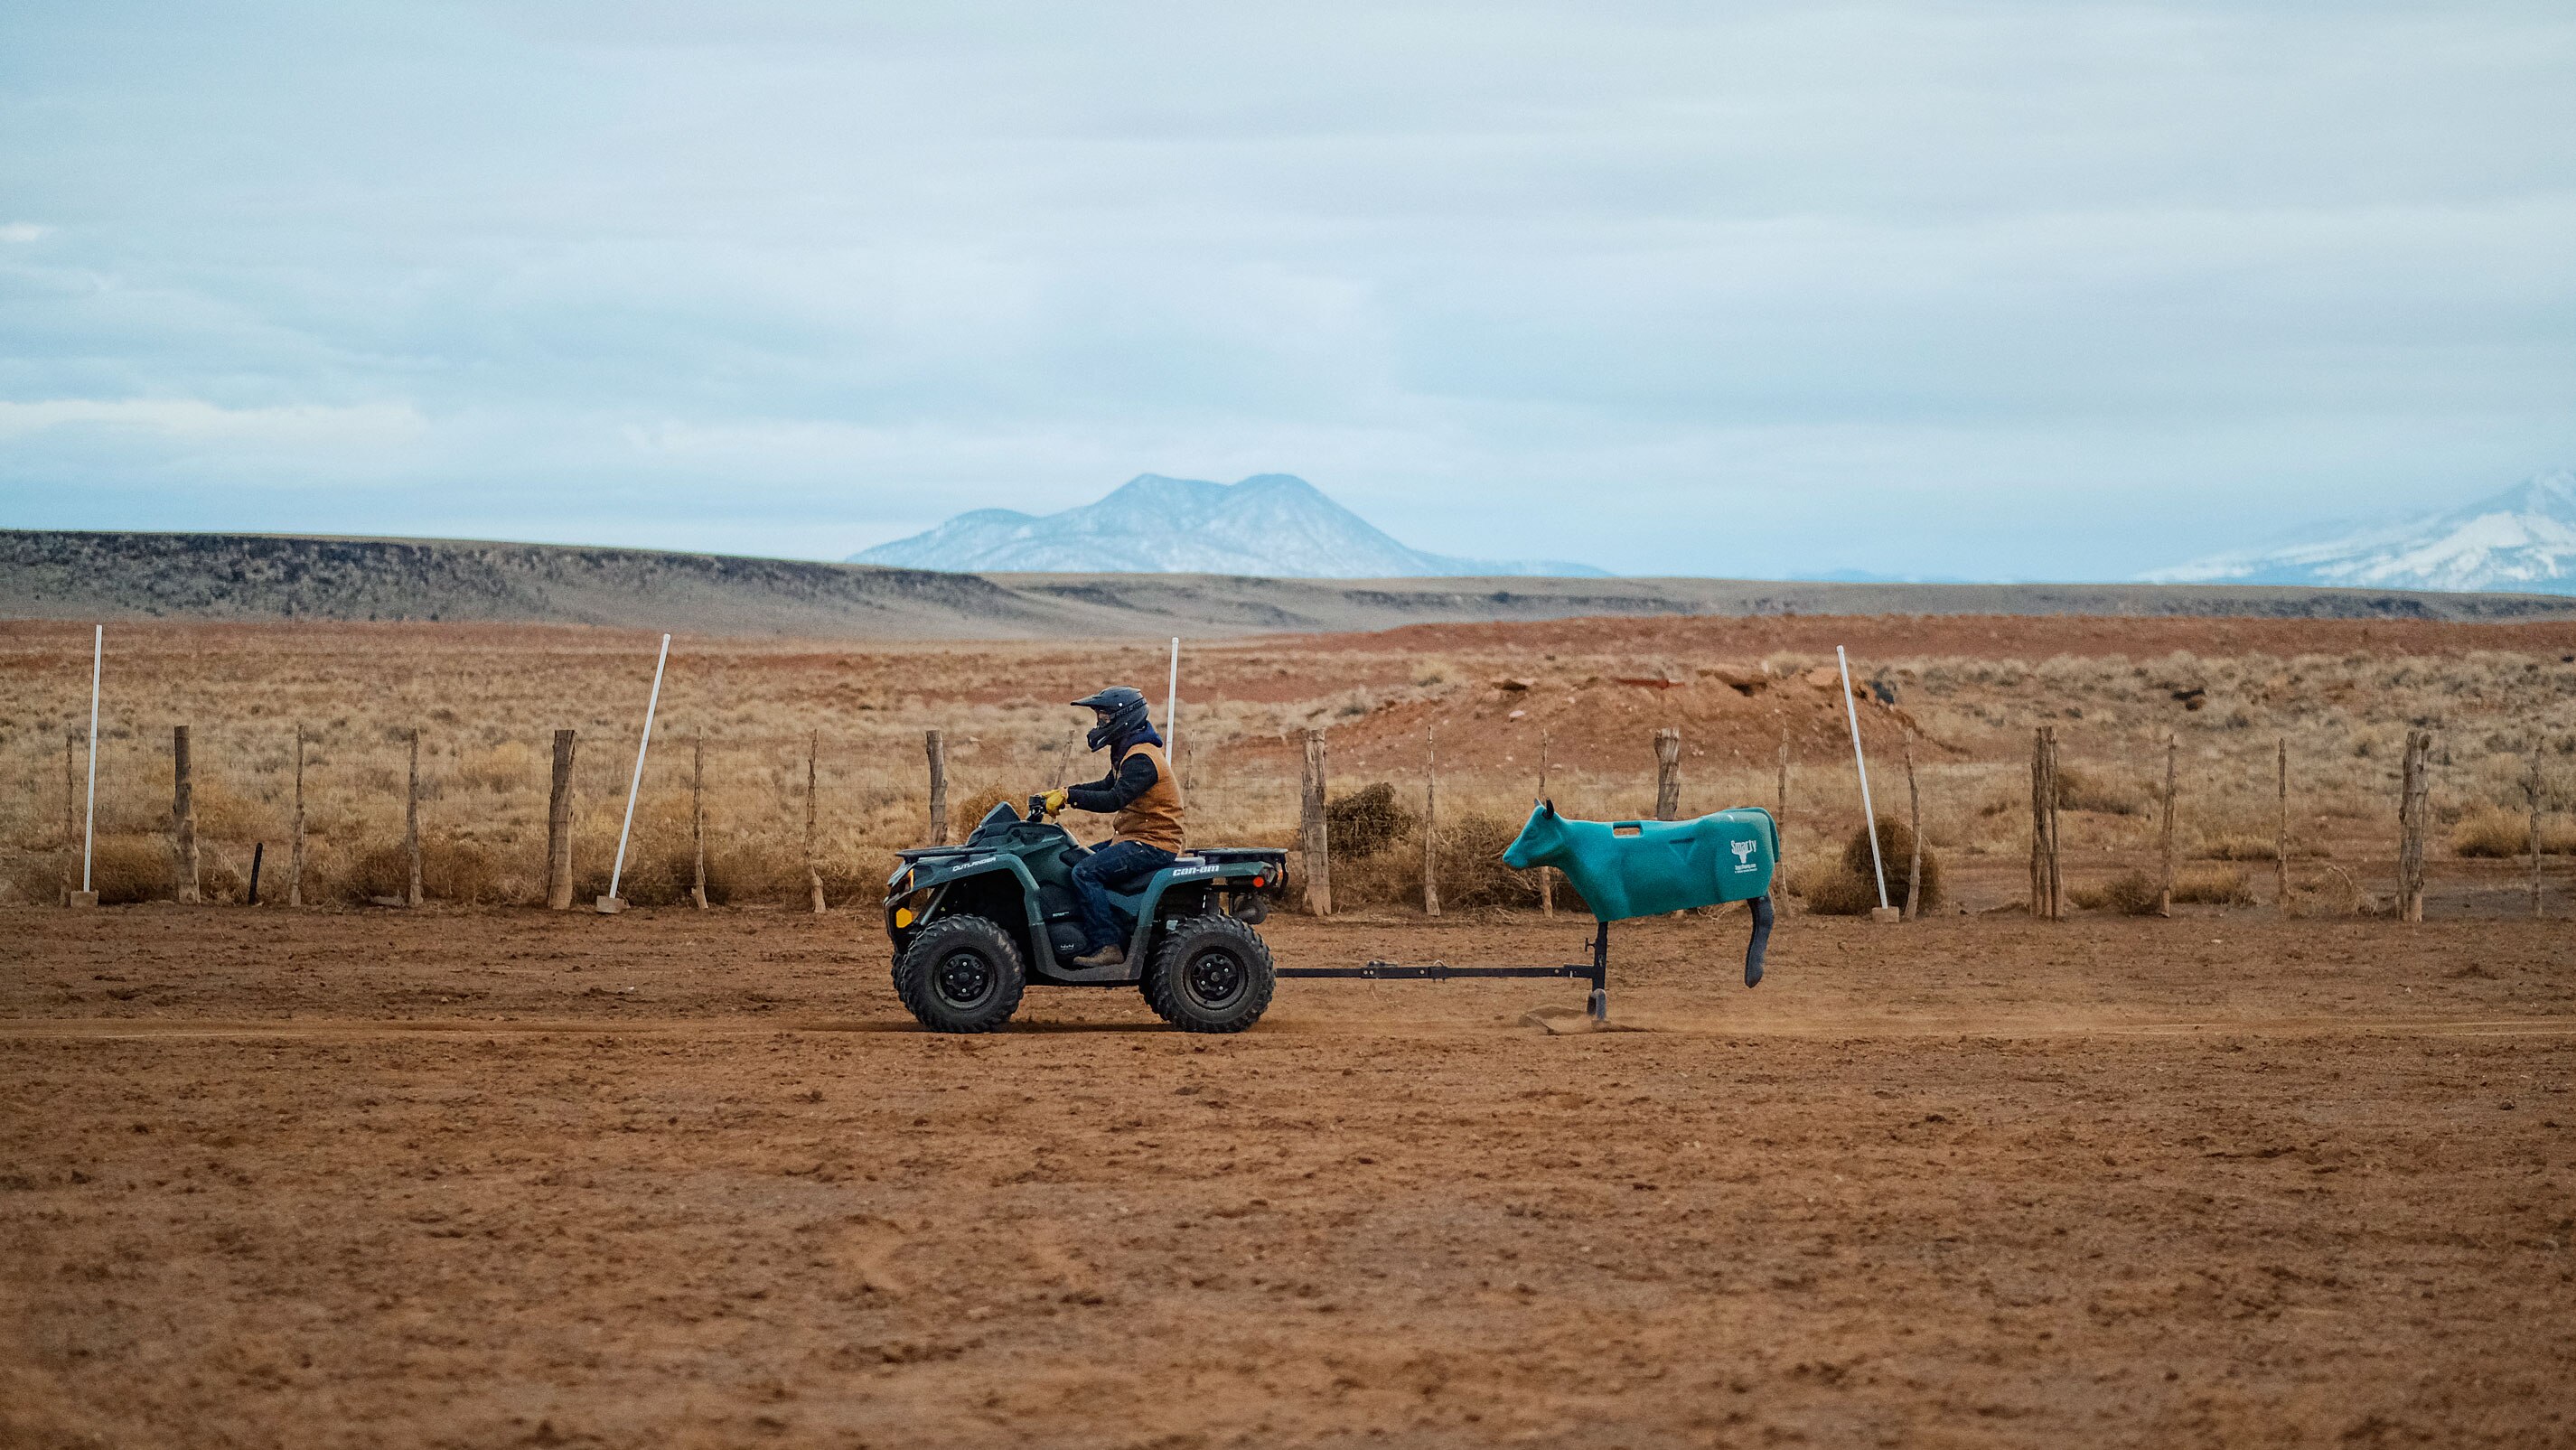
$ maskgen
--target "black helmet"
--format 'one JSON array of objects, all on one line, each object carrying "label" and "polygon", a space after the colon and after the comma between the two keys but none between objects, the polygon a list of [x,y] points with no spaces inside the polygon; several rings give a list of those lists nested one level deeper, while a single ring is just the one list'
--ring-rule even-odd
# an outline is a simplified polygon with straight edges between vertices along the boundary
[{"label": "black helmet", "polygon": [[1148,701],[1139,691],[1126,687],[1111,687],[1070,703],[1075,706],[1093,709],[1100,722],[1087,736],[1088,748],[1095,751],[1112,746],[1151,727]]}]

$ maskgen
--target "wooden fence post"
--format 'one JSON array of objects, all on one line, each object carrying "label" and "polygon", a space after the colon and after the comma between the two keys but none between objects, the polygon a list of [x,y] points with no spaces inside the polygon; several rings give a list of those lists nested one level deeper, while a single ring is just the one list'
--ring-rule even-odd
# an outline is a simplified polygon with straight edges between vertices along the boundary
[{"label": "wooden fence post", "polygon": [[172,821],[176,868],[176,900],[185,903],[197,903],[200,899],[198,851],[194,818],[190,726],[176,724],[173,729],[174,797]]},{"label": "wooden fence post", "polygon": [[296,724],[294,772],[294,805],[292,829],[289,847],[289,869],[288,906],[299,908],[303,905],[302,888],[306,826],[304,783],[306,732],[300,721]]},{"label": "wooden fence post", "polygon": [[65,902],[77,888],[74,873],[74,845],[77,834],[77,780],[74,751],[78,735],[67,730],[65,739],[64,770],[64,804],[63,811],[61,889]]},{"label": "wooden fence post", "polygon": [[2039,726],[2035,733],[2032,775],[2031,916],[2041,919],[2058,920],[2063,918],[2062,863],[2059,846],[2059,801],[2058,754],[2054,726]]},{"label": "wooden fence post", "polygon": [[1775,829],[1783,841],[1782,850],[1785,854],[1785,829],[1788,810],[1791,756],[1790,733],[1784,725],[1781,737],[1778,760],[1777,797],[1775,816]]},{"label": "wooden fence post", "polygon": [[414,726],[409,733],[409,759],[405,819],[405,850],[408,874],[405,905],[417,909],[423,902],[422,861],[419,825],[420,778],[419,770],[420,730]]},{"label": "wooden fence post", "polygon": [[1654,819],[1668,821],[1678,819],[1680,804],[1680,781],[1679,766],[1682,743],[1678,728],[1667,727],[1658,730],[1653,744],[1657,763],[1657,780]]},{"label": "wooden fence post", "polygon": [[1310,728],[1303,733],[1304,774],[1301,801],[1301,834],[1307,908],[1315,916],[1328,917],[1332,911],[1326,809],[1326,749],[1324,732]]},{"label": "wooden fence post", "polygon": [[[819,732],[809,732],[807,799],[804,848],[805,863],[808,876],[810,909],[813,914],[824,914],[826,910],[825,896],[819,875],[818,854],[818,766]],[[930,844],[942,844],[935,837]],[[931,733],[935,741],[937,732]]]},{"label": "wooden fence post", "polygon": [[1923,840],[1919,792],[1911,748],[1911,733],[1904,736],[1903,755],[1909,795],[1910,823],[1912,846],[1907,879],[1907,892],[1902,919],[1917,920],[1921,915],[1921,895]]},{"label": "wooden fence post", "polygon": [[704,815],[703,802],[703,760],[704,732],[702,726],[696,732],[693,744],[692,801],[693,879],[691,899],[697,910],[707,910]]},{"label": "wooden fence post", "polygon": [[2409,731],[2402,759],[2399,819],[2401,835],[2398,865],[2398,916],[2403,922],[2420,923],[2424,918],[2425,868],[2425,834],[2429,789],[2427,781],[2431,732],[2418,729]]},{"label": "wooden fence post", "polygon": [[2178,733],[2169,730],[2164,792],[2162,803],[2160,830],[2161,871],[2157,916],[2170,918],[2176,875],[2175,837],[2178,781]]},{"label": "wooden fence post", "polygon": [[2529,870],[2529,889],[2531,913],[2535,920],[2543,916],[2541,857],[2542,842],[2541,827],[2541,785],[2538,750],[2536,742],[2524,780],[2527,807]]},{"label": "wooden fence post", "polygon": [[[1553,868],[1543,865],[1537,868],[1542,914],[1551,918],[1554,913],[1553,890]],[[1539,749],[1538,796],[1541,801],[1548,799],[1548,774],[1551,739],[1549,733],[1543,729]]]},{"label": "wooden fence post", "polygon": [[[1656,794],[1654,820],[1665,821],[1678,819],[1680,800],[1679,762],[1682,742],[1678,728],[1664,727],[1657,731],[1654,741],[1656,760]],[[1674,911],[1671,920],[1682,920],[1688,914],[1684,911]]]},{"label": "wooden fence post", "polygon": [[2046,805],[2048,785],[2045,779],[2045,760],[2048,726],[2036,728],[2030,769],[2031,809],[2032,814],[2028,867],[2029,913],[2033,919],[2044,919],[2047,914],[2044,861],[2046,825]]},{"label": "wooden fence post", "polygon": [[1424,910],[1427,917],[1436,917],[1441,914],[1436,879],[1436,833],[1437,811],[1436,744],[1434,727],[1426,726],[1425,787],[1425,810],[1422,825]]},{"label": "wooden fence post", "polygon": [[2275,855],[2275,906],[2278,913],[2285,916],[2289,914],[2289,817],[2288,812],[2286,735],[2277,738],[2277,801]]},{"label": "wooden fence post", "polygon": [[568,910],[572,903],[572,824],[574,771],[577,731],[569,728],[557,728],[553,733],[548,822],[547,871],[549,909]]},{"label": "wooden fence post", "polygon": [[927,844],[933,846],[945,845],[948,841],[948,788],[942,731],[934,729],[925,732],[925,747],[929,776],[929,815]]},{"label": "wooden fence post", "polygon": [[2066,897],[2062,865],[2062,796],[2059,743],[2053,726],[2047,728],[2048,820],[2048,844],[2047,871],[2051,920],[2062,920],[2066,914]]}]

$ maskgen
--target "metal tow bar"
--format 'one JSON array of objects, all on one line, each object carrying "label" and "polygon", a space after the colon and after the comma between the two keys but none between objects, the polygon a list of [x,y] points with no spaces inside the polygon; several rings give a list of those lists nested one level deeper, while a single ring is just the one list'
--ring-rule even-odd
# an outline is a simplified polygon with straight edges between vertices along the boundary
[{"label": "metal tow bar", "polygon": [[1445,980],[1459,978],[1570,978],[1588,980],[1591,984],[1586,1010],[1597,1023],[1607,1021],[1606,979],[1608,956],[1608,922],[1598,923],[1593,945],[1593,960],[1588,964],[1540,966],[1456,967],[1440,961],[1416,965],[1373,960],[1364,966],[1335,968],[1276,968],[1275,975],[1281,978],[1323,978],[1380,980]]}]

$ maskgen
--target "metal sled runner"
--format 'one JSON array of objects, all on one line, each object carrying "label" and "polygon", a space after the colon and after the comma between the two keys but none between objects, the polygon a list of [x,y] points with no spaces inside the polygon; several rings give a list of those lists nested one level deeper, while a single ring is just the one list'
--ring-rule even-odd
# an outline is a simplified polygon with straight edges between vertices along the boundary
[{"label": "metal sled runner", "polygon": [[1275,975],[1285,978],[1330,978],[1376,980],[1437,980],[1485,978],[1578,978],[1591,982],[1586,1011],[1597,1021],[1607,1020],[1608,922],[1599,922],[1596,927],[1591,963],[1556,966],[1528,966],[1454,967],[1442,961],[1416,965],[1373,960],[1364,966],[1347,968],[1278,968]]}]

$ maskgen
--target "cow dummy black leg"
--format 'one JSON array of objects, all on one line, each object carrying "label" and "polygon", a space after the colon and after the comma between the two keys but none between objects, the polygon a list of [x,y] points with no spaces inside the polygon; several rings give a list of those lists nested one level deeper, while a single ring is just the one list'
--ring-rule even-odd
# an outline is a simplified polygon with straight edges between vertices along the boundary
[{"label": "cow dummy black leg", "polygon": [[1597,1023],[1607,1023],[1606,974],[1607,970],[1609,925],[1607,921],[1598,921],[1593,948],[1592,985],[1587,1004],[1588,1015]]},{"label": "cow dummy black leg", "polygon": [[1772,899],[1766,895],[1751,899],[1752,930],[1745,961],[1745,983],[1748,988],[1758,985],[1764,976],[1764,958],[1774,919],[1774,909]]}]

